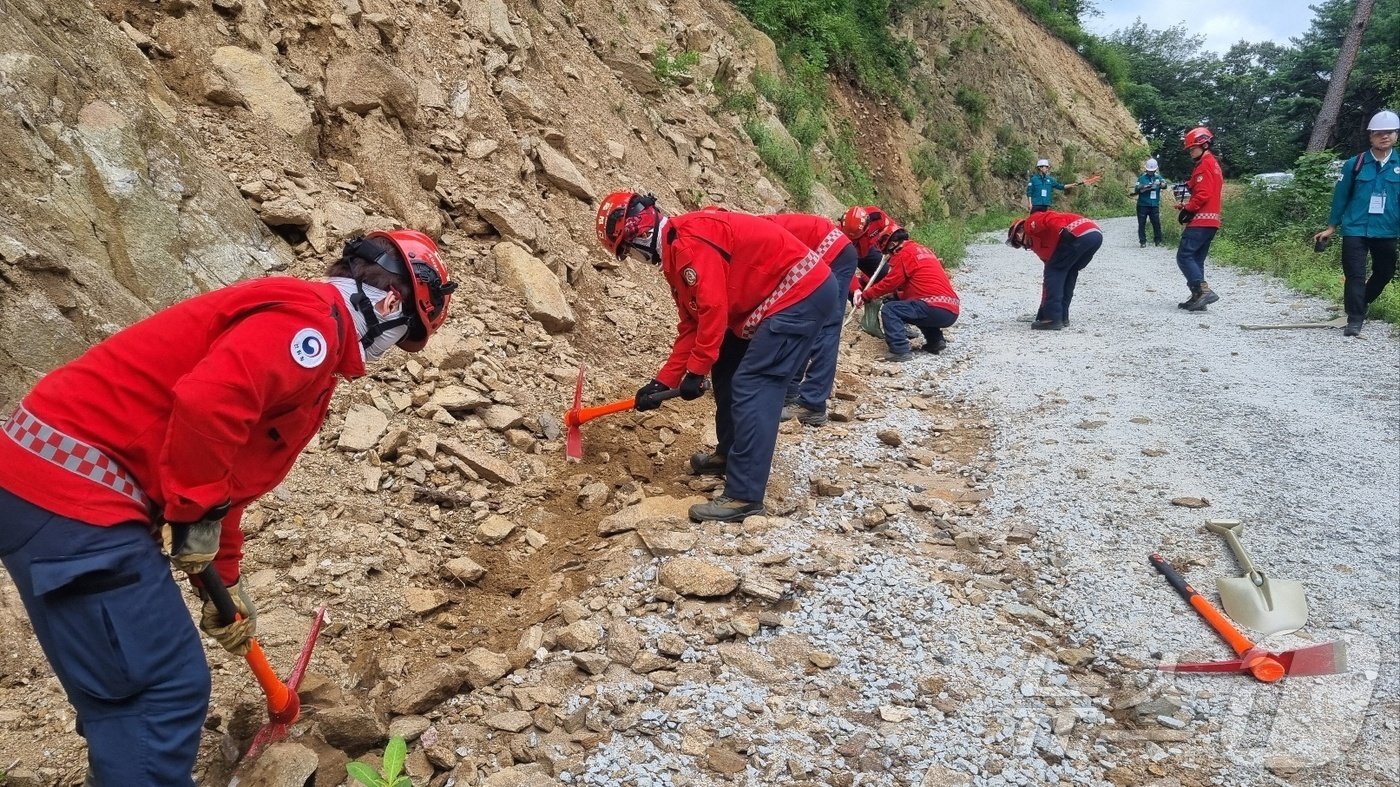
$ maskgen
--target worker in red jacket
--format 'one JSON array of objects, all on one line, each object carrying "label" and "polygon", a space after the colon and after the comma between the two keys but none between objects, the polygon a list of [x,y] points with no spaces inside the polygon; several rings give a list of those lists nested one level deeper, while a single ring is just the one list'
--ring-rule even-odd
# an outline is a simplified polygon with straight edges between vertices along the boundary
[{"label": "worker in red jacket", "polygon": [[903,362],[913,359],[906,325],[916,326],[924,334],[926,351],[937,354],[947,347],[943,331],[957,320],[960,312],[960,302],[938,258],[931,250],[909,239],[908,232],[891,221],[880,230],[875,239],[875,247],[888,256],[886,272],[881,278],[855,294],[855,304],[858,308],[866,301],[872,301],[893,293],[896,297],[882,305],[880,312],[881,323],[888,349],[886,361]]},{"label": "worker in red jacket", "polygon": [[[833,390],[844,314],[844,301],[838,300],[837,306],[814,343],[810,359],[789,382],[781,415],[782,420],[796,419],[804,425],[821,426],[828,422],[827,402]],[[856,271],[858,260],[855,246],[836,224],[825,217],[801,213],[770,214],[763,217],[786,230],[814,252],[830,269],[839,292],[846,292]]]},{"label": "worker in red jacket", "polygon": [[1074,214],[1046,210],[1012,221],[1006,242],[1015,248],[1029,248],[1045,263],[1041,304],[1031,328],[1035,330],[1061,330],[1069,321],[1069,310],[1080,271],[1087,266],[1102,244],[1101,228],[1090,219]]},{"label": "worker in red jacket", "polygon": [[602,247],[619,258],[627,255],[661,267],[679,311],[678,335],[668,359],[653,379],[637,391],[636,409],[649,410],[660,405],[655,396],[678,388],[683,399],[702,397],[707,374],[713,379],[718,445],[713,453],[692,456],[691,471],[725,475],[725,491],[713,501],[691,507],[689,517],[697,521],[731,521],[762,512],[786,385],[810,357],[813,341],[839,308],[840,295],[829,270],[814,251],[770,220],[743,213],[704,210],[671,217],[656,207],[654,196],[624,190],[606,196],[597,212],[596,233]]},{"label": "worker in red jacket", "polygon": [[1187,282],[1191,295],[1187,300],[1179,303],[1177,307],[1192,311],[1204,311],[1208,305],[1219,301],[1219,295],[1211,289],[1205,279],[1205,263],[1213,238],[1221,225],[1221,208],[1223,181],[1222,170],[1212,150],[1213,135],[1207,127],[1198,127],[1186,132],[1183,145],[1196,164],[1189,181],[1190,196],[1187,202],[1177,204],[1179,222],[1186,225],[1179,240],[1177,252],[1177,263]]},{"label": "worker in red jacket", "polygon": [[[0,559],[19,590],[35,634],[77,714],[77,730],[87,739],[90,786],[190,785],[211,688],[209,669],[169,565],[194,575],[213,563],[243,618],[225,627],[207,598],[199,626],[232,653],[245,654],[256,627],[256,609],[240,581],[242,509],[280,483],[324,421],[337,380],[363,376],[366,362],[395,345],[416,352],[443,322],[454,287],[431,239],[413,230],[394,230],[351,240],[322,283],[277,276],[240,283],[173,305],[119,332],[41,379],[4,424],[0,444]],[[157,538],[168,543],[169,563]]]},{"label": "worker in red jacket", "polygon": [[[855,245],[858,259],[857,268],[867,281],[876,273],[883,256],[875,241],[880,231],[893,221],[883,209],[877,206],[870,206],[852,206],[843,215],[840,226],[843,232]],[[852,292],[858,288],[854,279],[851,284]]]}]

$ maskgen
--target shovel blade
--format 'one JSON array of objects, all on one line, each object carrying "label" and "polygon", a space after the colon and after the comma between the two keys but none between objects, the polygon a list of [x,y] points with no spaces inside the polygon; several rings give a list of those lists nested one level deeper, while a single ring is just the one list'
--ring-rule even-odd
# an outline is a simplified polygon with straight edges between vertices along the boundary
[{"label": "shovel blade", "polygon": [[1274,580],[1256,571],[1260,579],[1258,585],[1248,576],[1217,579],[1217,589],[1225,612],[1236,622],[1265,636],[1295,632],[1305,626],[1310,612],[1303,585],[1295,580]]}]

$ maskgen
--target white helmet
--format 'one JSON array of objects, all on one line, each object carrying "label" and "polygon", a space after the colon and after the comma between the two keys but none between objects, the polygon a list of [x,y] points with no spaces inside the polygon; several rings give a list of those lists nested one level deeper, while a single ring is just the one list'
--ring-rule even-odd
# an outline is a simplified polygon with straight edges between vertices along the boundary
[{"label": "white helmet", "polygon": [[1144,167],[1145,171],[1150,172],[1154,172],[1158,171],[1159,167],[1157,160],[1154,158],[1150,158],[1145,162]]},{"label": "white helmet", "polygon": [[1037,161],[1036,168],[1043,167],[1049,167],[1051,162],[1047,159],[1041,159]]},{"label": "white helmet", "polygon": [[1400,130],[1400,118],[1395,111],[1388,110],[1381,110],[1372,117],[1367,127],[1368,131],[1393,131]]}]

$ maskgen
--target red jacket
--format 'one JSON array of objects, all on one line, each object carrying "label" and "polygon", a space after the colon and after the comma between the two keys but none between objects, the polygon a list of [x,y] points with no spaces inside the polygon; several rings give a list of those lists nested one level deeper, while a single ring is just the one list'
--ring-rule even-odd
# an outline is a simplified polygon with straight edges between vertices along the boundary
[{"label": "red jacket", "polygon": [[866,290],[864,296],[866,300],[873,300],[892,293],[900,300],[918,300],[959,315],[960,309],[959,300],[938,257],[931,250],[913,241],[905,241],[889,259],[887,271],[881,279]]},{"label": "red jacket", "polygon": [[1061,238],[1061,232],[1067,230],[1076,237],[1092,232],[1101,232],[1100,227],[1094,221],[1076,214],[1051,211],[1043,211],[1030,214],[1024,225],[1025,243],[1042,261],[1048,263],[1056,250]]},{"label": "red jacket", "polygon": [[[353,378],[365,373],[352,320],[336,287],[282,276],[240,283],[178,303],[121,331],[39,380],[0,435],[0,487],[55,514],[101,527],[130,522],[193,522],[218,505],[230,504],[216,565],[226,582],[237,580],[243,539],[238,525],[244,507],[279,484],[323,423],[338,377]],[[147,504],[57,465],[21,445],[22,436],[11,427],[36,420],[110,457],[144,494]]]},{"label": "red jacket", "polygon": [[662,228],[662,268],[679,310],[678,335],[668,360],[655,377],[664,384],[676,388],[685,372],[707,375],[717,358],[727,328],[743,337],[763,318],[779,312],[813,293],[829,275],[829,269],[802,242],[769,220],[745,213],[704,210],[669,218]]},{"label": "red jacket", "polygon": [[761,217],[780,225],[810,249],[819,252],[821,261],[829,266],[841,251],[853,244],[835,223],[822,216],[801,213],[765,214]]},{"label": "red jacket", "polygon": [[[872,235],[864,235],[856,241],[857,253],[858,257],[863,259],[869,255],[874,249],[876,237]],[[881,214],[888,217],[884,210],[880,207],[875,205],[869,205],[864,207],[868,214]]]},{"label": "red jacket", "polygon": [[1191,227],[1220,227],[1223,180],[1222,171],[1216,158],[1210,150],[1206,150],[1198,161],[1191,175],[1189,186],[1192,195],[1182,208],[1195,213],[1194,218],[1186,226]]}]

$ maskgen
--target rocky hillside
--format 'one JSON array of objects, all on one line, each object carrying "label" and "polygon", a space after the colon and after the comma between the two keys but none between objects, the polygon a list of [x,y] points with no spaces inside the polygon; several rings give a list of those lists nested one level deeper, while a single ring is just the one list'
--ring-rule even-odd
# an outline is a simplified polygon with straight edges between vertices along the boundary
[{"label": "rocky hillside", "polygon": [[[692,548],[628,537],[620,512],[664,535],[682,498],[712,487],[685,483],[683,460],[708,436],[709,401],[590,424],[584,464],[564,464],[559,422],[580,365],[587,365],[589,402],[627,395],[654,370],[673,332],[674,311],[655,271],[602,257],[593,239],[593,211],[599,196],[622,186],[650,189],[675,210],[715,202],[753,211],[792,207],[782,180],[766,172],[745,123],[786,133],[778,109],[759,97],[750,117],[728,110],[718,88],[747,90],[756,73],[782,73],[775,44],[720,0],[681,0],[666,4],[596,0],[0,0],[0,403],[6,411],[41,373],[145,314],[198,291],[273,271],[316,277],[347,236],[402,223],[434,234],[462,287],[445,331],[421,357],[394,360],[341,390],[329,423],[285,484],[249,512],[248,581],[263,607],[262,631],[279,663],[289,662],[316,604],[329,602],[333,620],[313,670],[314,726],[300,731],[322,765],[315,784],[340,784],[345,760],[380,746],[392,720],[414,736],[449,710],[474,754],[444,739],[415,748],[420,783],[444,784],[449,772],[484,774],[517,762],[540,762],[557,777],[536,738],[558,732],[559,762],[574,763],[611,728],[611,711],[578,698],[590,675],[613,666],[672,679],[714,655],[685,655],[781,622],[780,608],[808,574],[759,554],[739,595],[719,576],[718,602],[683,601],[689,640],[647,641],[585,620],[602,610],[665,614],[689,591],[643,592],[615,585],[643,553],[669,555]],[[1020,173],[995,174],[998,151],[1014,149],[1076,160],[1084,172],[1107,170],[1139,141],[1133,123],[1087,66],[1005,0],[949,0],[901,23],[923,51],[914,71],[923,90],[898,101],[873,99],[843,79],[830,79],[828,124],[856,127],[856,152],[884,201],[909,215],[959,213],[1019,195]],[[17,785],[81,783],[81,743],[58,689],[31,640],[9,583],[0,581],[0,765]],[[216,700],[201,766],[214,784],[227,771],[221,751],[244,741],[262,713],[239,663],[216,656]],[[810,150],[819,179],[813,209],[835,215],[851,185],[828,145]],[[549,654],[578,654],[549,669],[550,685],[508,689],[513,673]],[[978,498],[950,464],[941,514],[967,516]],[[803,506],[810,489],[782,477],[771,501],[781,514]],[[956,456],[970,462],[986,437],[969,429]],[[812,571],[832,571],[849,560],[834,551]],[[859,396],[861,380],[843,376],[842,396]],[[672,69],[676,53],[697,53],[693,66]],[[722,553],[736,533],[712,533]]]}]

